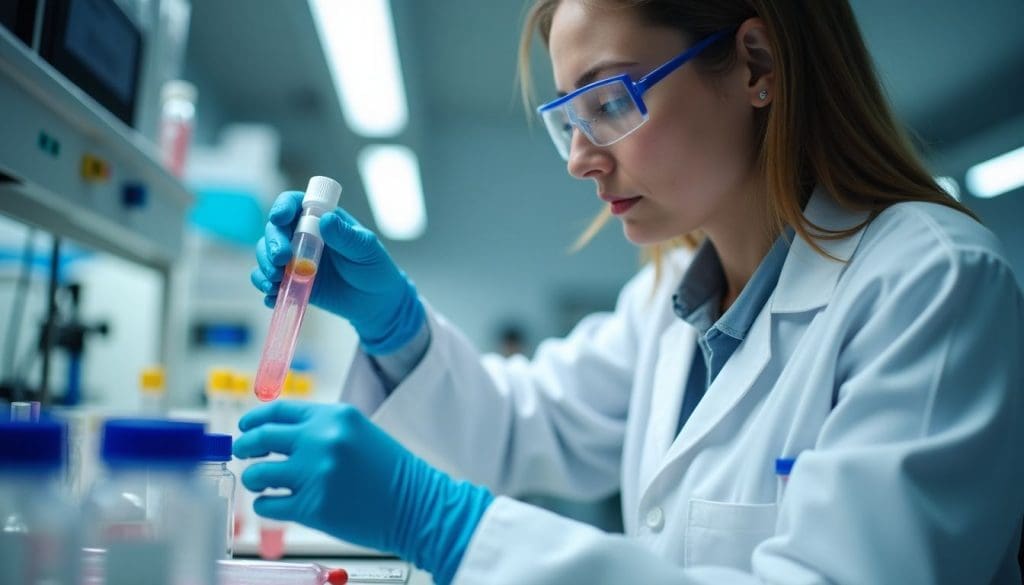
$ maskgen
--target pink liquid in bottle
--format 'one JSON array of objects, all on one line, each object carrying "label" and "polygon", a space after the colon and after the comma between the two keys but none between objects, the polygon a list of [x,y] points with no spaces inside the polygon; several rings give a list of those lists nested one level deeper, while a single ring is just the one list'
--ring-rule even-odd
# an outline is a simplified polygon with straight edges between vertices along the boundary
[{"label": "pink liquid in bottle", "polygon": [[[317,268],[316,260],[305,258],[297,258],[288,265],[284,275],[257,373],[255,379],[254,388],[257,398],[262,401],[271,401],[279,396],[293,356],[302,319],[307,307]],[[305,234],[301,234],[299,238],[313,238]],[[300,242],[297,249],[302,247]]]}]

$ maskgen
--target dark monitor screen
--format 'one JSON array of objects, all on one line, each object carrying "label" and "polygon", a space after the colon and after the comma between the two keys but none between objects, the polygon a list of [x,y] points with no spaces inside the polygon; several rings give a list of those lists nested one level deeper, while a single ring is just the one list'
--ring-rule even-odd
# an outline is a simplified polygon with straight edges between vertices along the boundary
[{"label": "dark monitor screen", "polygon": [[65,48],[87,69],[123,101],[130,101],[134,95],[135,77],[135,64],[139,54],[139,40],[137,31],[116,5],[100,0],[71,0],[69,8],[64,43]]},{"label": "dark monitor screen", "polygon": [[0,0],[0,26],[6,28],[27,45],[31,46],[33,26],[35,20],[37,0]]},{"label": "dark monitor screen", "polygon": [[112,0],[48,0],[47,14],[40,51],[42,56],[69,79],[128,124],[132,124],[137,91],[138,70],[142,54],[142,37],[137,27]]}]

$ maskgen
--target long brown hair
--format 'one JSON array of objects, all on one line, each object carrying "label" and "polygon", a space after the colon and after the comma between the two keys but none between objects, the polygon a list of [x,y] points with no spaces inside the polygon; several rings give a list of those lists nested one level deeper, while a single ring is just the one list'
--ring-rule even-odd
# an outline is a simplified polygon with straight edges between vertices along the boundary
[{"label": "long brown hair", "polygon": [[[694,41],[720,30],[737,27],[749,18],[760,17],[765,23],[770,40],[777,83],[771,105],[758,121],[761,141],[757,164],[766,186],[769,225],[777,234],[787,225],[821,254],[829,256],[814,239],[841,239],[858,231],[889,206],[902,201],[934,202],[978,218],[941,188],[927,170],[889,107],[848,0],[592,0],[592,4],[610,8],[634,10],[645,23],[677,29]],[[526,107],[533,103],[529,64],[531,43],[536,32],[547,47],[553,16],[561,0],[536,0],[527,13],[519,48],[519,77]],[[814,186],[819,184],[845,209],[870,212],[865,222],[846,230],[827,230],[808,221],[801,211]],[[719,42],[706,49],[694,62],[701,72],[713,77],[727,71],[736,63],[735,43]],[[668,247],[684,244],[694,247],[702,236],[693,232],[646,250],[657,265]],[[611,217],[605,209],[577,240],[576,248],[585,245]]]}]

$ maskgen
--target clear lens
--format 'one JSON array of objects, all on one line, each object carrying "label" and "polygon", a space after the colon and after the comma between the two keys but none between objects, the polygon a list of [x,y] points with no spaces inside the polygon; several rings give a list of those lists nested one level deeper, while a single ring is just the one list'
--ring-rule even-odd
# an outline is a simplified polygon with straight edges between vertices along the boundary
[{"label": "clear lens", "polygon": [[576,97],[567,104],[569,115],[597,146],[608,146],[634,130],[643,123],[644,118],[627,87],[620,81],[599,86]]},{"label": "clear lens", "polygon": [[568,160],[569,150],[572,138],[573,127],[570,122],[566,111],[564,105],[563,106],[542,112],[541,116],[550,135],[560,155],[563,159]]},{"label": "clear lens", "polygon": [[608,146],[634,131],[646,121],[646,117],[640,110],[634,98],[621,80],[598,86],[580,94],[556,108],[543,112],[542,117],[560,155],[567,161],[571,144],[573,127],[580,129],[595,146]]}]

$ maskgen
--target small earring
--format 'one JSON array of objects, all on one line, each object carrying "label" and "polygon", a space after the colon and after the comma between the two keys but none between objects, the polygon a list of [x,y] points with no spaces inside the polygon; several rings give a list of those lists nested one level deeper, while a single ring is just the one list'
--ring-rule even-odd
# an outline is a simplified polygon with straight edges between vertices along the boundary
[{"label": "small earring", "polygon": [[768,95],[768,90],[766,89],[762,89],[759,93],[758,95],[759,99],[763,101],[767,99]]}]

